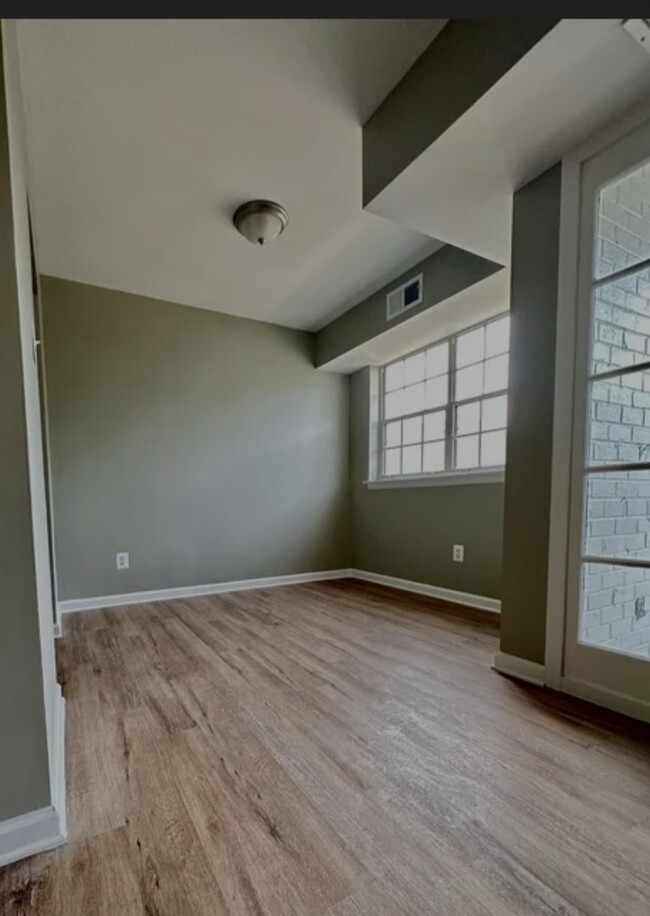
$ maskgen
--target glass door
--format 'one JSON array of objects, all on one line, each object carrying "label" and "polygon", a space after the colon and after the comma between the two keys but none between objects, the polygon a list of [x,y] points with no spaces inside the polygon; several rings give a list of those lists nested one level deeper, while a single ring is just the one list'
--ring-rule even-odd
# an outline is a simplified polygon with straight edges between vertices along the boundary
[{"label": "glass door", "polygon": [[567,678],[643,702],[650,702],[650,130],[647,126],[630,133],[583,164],[581,180],[580,240],[571,521],[569,547],[569,568],[563,672]]}]

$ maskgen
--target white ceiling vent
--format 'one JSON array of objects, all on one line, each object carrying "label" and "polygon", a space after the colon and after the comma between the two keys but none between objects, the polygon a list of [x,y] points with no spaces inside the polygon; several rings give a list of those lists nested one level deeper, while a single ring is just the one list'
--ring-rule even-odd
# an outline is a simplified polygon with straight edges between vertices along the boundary
[{"label": "white ceiling vent", "polygon": [[388,293],[386,297],[387,309],[386,317],[388,321],[395,319],[410,309],[422,303],[423,299],[423,274],[420,274]]}]

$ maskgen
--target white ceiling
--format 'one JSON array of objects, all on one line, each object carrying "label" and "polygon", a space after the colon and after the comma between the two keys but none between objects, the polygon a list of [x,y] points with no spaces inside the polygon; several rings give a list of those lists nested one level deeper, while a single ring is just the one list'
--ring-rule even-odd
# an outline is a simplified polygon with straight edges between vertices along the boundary
[{"label": "white ceiling", "polygon": [[380,194],[370,206],[373,211],[402,224],[505,264],[509,263],[512,202],[512,192],[557,161],[577,144],[621,114],[625,107],[650,95],[650,55],[621,29],[621,19],[563,20],[551,31],[479,101]]},{"label": "white ceiling", "polygon": [[[19,20],[18,34],[39,268],[42,273],[306,329],[317,328],[438,247],[435,240],[361,209],[361,125],[441,28],[445,20],[206,20],[202,21],[94,20]],[[284,235],[268,249],[256,249],[237,234],[230,221],[237,204],[255,197],[275,198],[289,210],[290,224]]]}]

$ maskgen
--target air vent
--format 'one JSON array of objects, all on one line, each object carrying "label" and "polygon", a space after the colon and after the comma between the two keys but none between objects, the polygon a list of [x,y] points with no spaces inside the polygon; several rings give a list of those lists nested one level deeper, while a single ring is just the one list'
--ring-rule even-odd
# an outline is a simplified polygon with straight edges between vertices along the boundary
[{"label": "air vent", "polygon": [[627,19],[622,22],[622,27],[646,52],[650,53],[650,22],[646,19]]},{"label": "air vent", "polygon": [[408,310],[420,304],[423,300],[423,275],[420,274],[388,293],[386,298],[387,308],[387,312],[386,316],[388,321],[392,320],[398,317]]}]

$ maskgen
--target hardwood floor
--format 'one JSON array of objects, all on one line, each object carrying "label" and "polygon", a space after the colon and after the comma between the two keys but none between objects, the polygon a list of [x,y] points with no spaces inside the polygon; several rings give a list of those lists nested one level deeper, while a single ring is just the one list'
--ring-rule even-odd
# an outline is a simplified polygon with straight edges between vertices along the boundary
[{"label": "hardwood floor", "polygon": [[1,914],[54,914],[60,916],[418,916],[526,916],[540,914],[635,916],[650,913],[650,729],[582,703],[506,680],[489,669],[498,638],[491,618],[360,583],[331,582],[68,615],[65,619],[60,664],[67,704],[68,846],[5,869],[0,875]]}]

